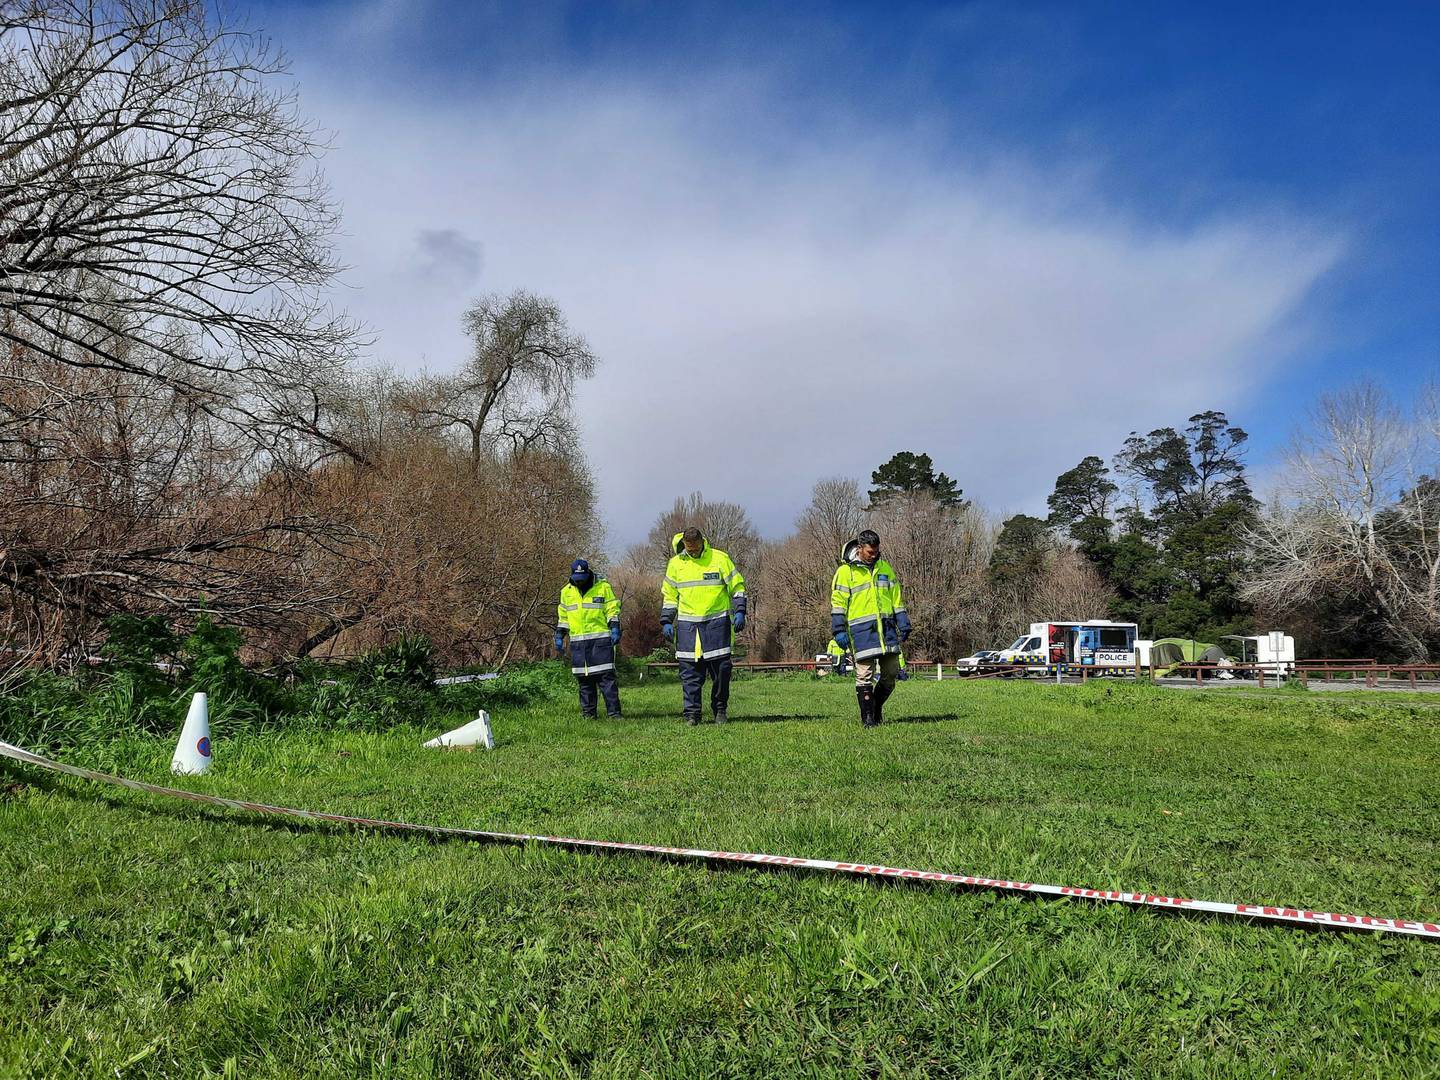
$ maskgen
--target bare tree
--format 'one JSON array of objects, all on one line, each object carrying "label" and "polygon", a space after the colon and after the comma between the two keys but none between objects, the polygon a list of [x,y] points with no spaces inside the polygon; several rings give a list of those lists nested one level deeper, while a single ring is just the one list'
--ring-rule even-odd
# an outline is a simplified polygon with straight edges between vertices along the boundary
[{"label": "bare tree", "polygon": [[832,477],[818,480],[813,488],[811,502],[796,520],[796,536],[814,550],[828,552],[838,564],[843,545],[854,537],[862,527],[866,502],[861,496],[859,482],[852,478]]},{"label": "bare tree", "polygon": [[456,375],[411,382],[353,366],[356,333],[321,301],[337,270],[329,247],[337,216],[315,164],[322,142],[275,80],[285,65],[262,38],[224,24],[207,0],[0,0],[0,628],[24,654],[54,655],[112,611],[161,612],[181,623],[200,607],[252,631],[251,640],[290,654],[370,645],[395,632],[427,633],[448,659],[500,661],[542,651],[565,564],[597,544],[591,479],[574,446],[570,407],[574,382],[593,373],[596,360],[551,301],[525,294],[480,300],[465,316],[472,357]]},{"label": "bare tree", "polygon": [[306,502],[307,478],[297,464],[339,449],[327,443],[329,388],[343,372],[356,341],[352,326],[329,313],[320,297],[337,270],[329,246],[337,218],[315,164],[321,142],[275,82],[284,65],[263,39],[223,25],[202,0],[0,0],[0,438],[0,574],[4,619],[15,638],[49,653],[114,609],[162,611],[182,617],[203,604],[229,620],[269,632],[343,601],[344,581],[331,574],[298,574],[306,551],[343,547],[346,525],[316,516]]},{"label": "bare tree", "polygon": [[248,415],[265,411],[269,391],[308,382],[344,359],[354,344],[353,327],[329,314],[319,296],[338,270],[329,248],[337,217],[314,161],[321,146],[315,131],[297,118],[293,97],[270,88],[284,65],[262,38],[217,24],[201,0],[3,0],[0,17],[0,339],[62,365],[118,372],[164,382],[214,409],[220,400]]},{"label": "bare tree", "polygon": [[335,575],[307,572],[298,559],[306,549],[334,549],[347,527],[316,516],[294,474],[260,469],[253,444],[171,386],[122,372],[85,370],[22,354],[0,364],[0,582],[0,616],[9,639],[52,660],[68,643],[82,639],[102,616],[118,610],[164,612],[183,618],[204,606],[227,621],[269,633],[340,598],[346,587]]},{"label": "bare tree", "polygon": [[1020,631],[1032,621],[1045,621],[1058,618],[1095,619],[1108,617],[1109,608],[1116,595],[1113,589],[1104,582],[1096,568],[1078,551],[1071,547],[1059,547],[1052,552],[1019,611],[1012,613],[1012,620],[1004,631]]},{"label": "bare tree", "polygon": [[1440,635],[1440,515],[1435,483],[1440,445],[1425,406],[1408,418],[1375,383],[1367,382],[1319,399],[1308,434],[1296,437],[1289,459],[1292,502],[1270,506],[1247,536],[1258,562],[1254,577],[1243,589],[1245,597],[1271,611],[1288,614],[1322,607],[1346,613],[1342,619],[1374,621],[1388,645],[1412,659],[1427,659]]},{"label": "bare tree", "polygon": [[598,363],[584,338],[572,332],[555,301],[521,290],[506,298],[494,295],[481,298],[464,315],[464,327],[472,345],[470,357],[457,374],[422,379],[410,409],[419,424],[443,430],[457,429],[466,437],[473,461],[479,463],[489,446],[502,444],[513,452],[539,447],[549,450],[569,450],[576,436],[570,412],[575,383],[592,376]]},{"label": "bare tree", "polygon": [[647,544],[656,572],[662,572],[670,556],[674,554],[672,545],[674,535],[689,526],[698,526],[712,545],[726,551],[745,575],[752,575],[760,550],[761,544],[758,534],[744,509],[737,504],[721,501],[706,500],[698,490],[687,497],[677,497],[671,508],[658,516],[647,536]]},{"label": "bare tree", "polygon": [[357,651],[401,633],[424,634],[449,661],[499,663],[543,653],[553,619],[554,604],[572,558],[595,552],[601,538],[593,514],[593,483],[579,455],[536,449],[515,455],[502,447],[488,447],[478,469],[467,447],[457,446],[440,431],[412,425],[413,387],[398,397],[388,376],[377,372],[355,404],[354,438],[369,447],[373,466],[338,458],[313,471],[314,503],[326,514],[352,524],[353,538],[343,552],[344,577],[351,590],[345,607],[330,618],[316,621],[292,648],[300,654],[320,650]]}]

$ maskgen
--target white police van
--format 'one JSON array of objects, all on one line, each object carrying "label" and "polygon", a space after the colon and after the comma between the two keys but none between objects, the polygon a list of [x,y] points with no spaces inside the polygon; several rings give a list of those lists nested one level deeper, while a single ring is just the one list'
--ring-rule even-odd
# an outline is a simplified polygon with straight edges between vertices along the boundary
[{"label": "white police van", "polygon": [[1059,665],[1076,665],[1107,669],[1133,668],[1137,661],[1137,646],[1149,643],[1137,642],[1138,624],[1100,620],[1032,623],[1027,634],[1021,636],[1009,647],[1000,651],[994,662],[1004,664],[1022,664],[1029,668],[1049,668]]}]

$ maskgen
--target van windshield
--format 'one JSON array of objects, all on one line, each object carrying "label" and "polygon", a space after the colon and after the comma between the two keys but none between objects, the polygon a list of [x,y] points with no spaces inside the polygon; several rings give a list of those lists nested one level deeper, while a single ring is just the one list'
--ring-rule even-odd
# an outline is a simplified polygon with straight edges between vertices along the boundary
[{"label": "van windshield", "polygon": [[1027,646],[1028,637],[1019,638],[1009,646],[1009,650],[1014,651],[1024,650]]}]

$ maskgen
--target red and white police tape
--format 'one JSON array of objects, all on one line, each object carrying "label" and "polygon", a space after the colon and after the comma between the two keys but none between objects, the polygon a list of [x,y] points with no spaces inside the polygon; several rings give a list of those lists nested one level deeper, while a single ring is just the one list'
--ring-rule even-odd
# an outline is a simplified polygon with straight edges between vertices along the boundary
[{"label": "red and white police tape", "polygon": [[1174,911],[1192,911],[1315,928],[1396,933],[1440,941],[1440,923],[1319,911],[1281,906],[1217,902],[1148,893],[1061,886],[851,862],[539,835],[509,833],[427,825],[302,810],[244,801],[159,786],[56,762],[0,740],[0,755],[35,767],[135,790],[241,811],[342,824],[378,830],[400,830],[428,835],[513,844],[537,843],[590,852],[629,852],[704,862],[727,862],[832,872],[851,876],[903,879],[997,891],[1111,902]]}]

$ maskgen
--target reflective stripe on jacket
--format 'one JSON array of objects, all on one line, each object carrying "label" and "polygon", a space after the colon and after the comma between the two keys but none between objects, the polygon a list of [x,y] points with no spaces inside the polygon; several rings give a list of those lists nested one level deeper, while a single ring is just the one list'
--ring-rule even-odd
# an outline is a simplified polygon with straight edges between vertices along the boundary
[{"label": "reflective stripe on jacket", "polygon": [[677,533],[671,543],[676,552],[669,561],[662,584],[661,623],[675,623],[675,644],[677,660],[711,659],[731,655],[733,642],[732,612],[746,613],[746,601],[743,578],[728,554],[710,546],[707,539],[700,554],[693,558],[684,551],[682,534]]},{"label": "reflective stripe on jacket", "polygon": [[579,676],[613,670],[615,666],[614,646],[610,634],[610,627],[620,625],[621,604],[607,580],[596,578],[589,590],[583,595],[575,584],[568,584],[562,589],[557,610],[557,631],[569,634],[572,671]]},{"label": "reflective stripe on jacket", "polygon": [[899,626],[909,622],[902,599],[900,584],[894,570],[886,560],[878,559],[872,567],[856,560],[844,561],[837,570],[832,581],[832,635],[848,631],[855,659],[860,660],[888,653],[899,653],[901,649]]}]

